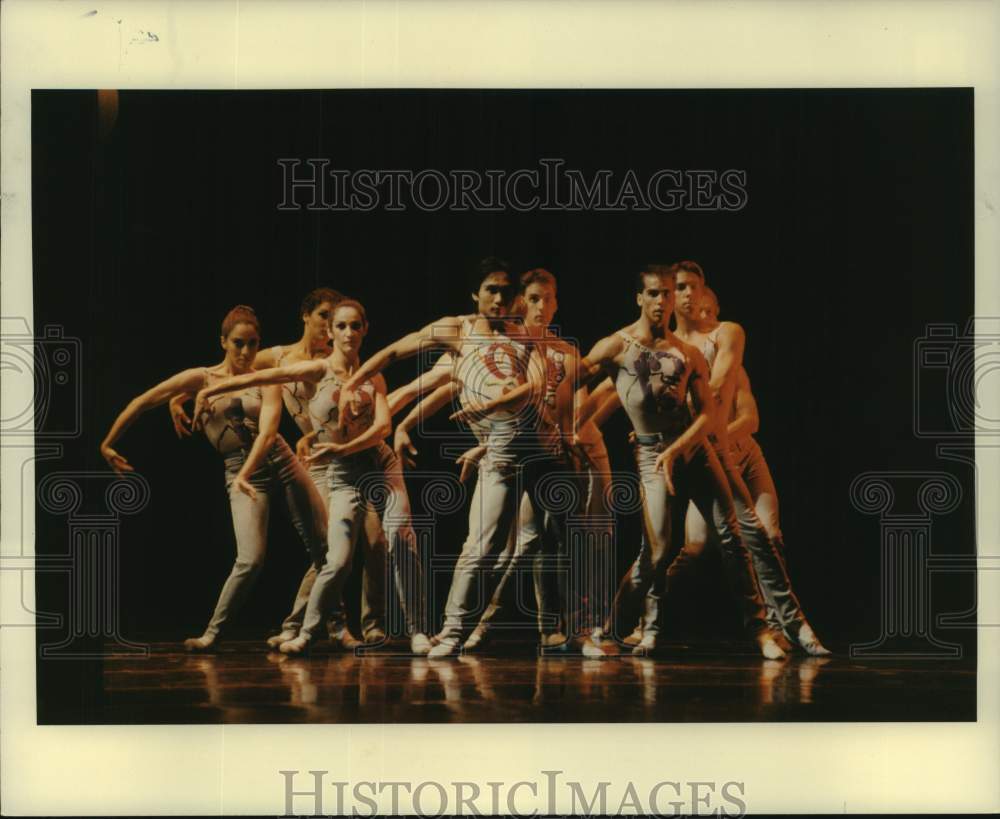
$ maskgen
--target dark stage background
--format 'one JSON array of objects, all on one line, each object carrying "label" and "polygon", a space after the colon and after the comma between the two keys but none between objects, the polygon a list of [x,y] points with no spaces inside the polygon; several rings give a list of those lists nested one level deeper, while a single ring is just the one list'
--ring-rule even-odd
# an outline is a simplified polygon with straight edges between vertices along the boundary
[{"label": "dark stage background", "polygon": [[[560,327],[584,347],[636,317],[631,277],[640,263],[690,258],[701,262],[728,318],[740,322],[749,334],[745,360],[761,410],[760,440],[778,485],[789,566],[798,594],[821,637],[839,651],[879,635],[879,519],[854,510],[847,495],[852,479],[870,469],[951,471],[967,490],[959,510],[934,522],[933,550],[949,554],[974,552],[974,506],[970,467],[937,459],[934,442],[914,436],[914,344],[930,322],[964,325],[973,312],[972,91],[943,90],[548,92],[341,91],[337,92],[120,92],[115,123],[101,122],[96,92],[36,91],[33,96],[34,331],[53,323],[82,342],[82,435],[64,443],[63,458],[38,462],[38,480],[55,471],[104,470],[97,446],[115,416],[133,396],[184,367],[217,363],[220,320],[235,303],[252,304],[262,319],[265,345],[294,342],[301,332],[298,303],[310,288],[328,284],[365,302],[372,324],[363,355],[438,316],[470,311],[465,276],[476,260],[491,253],[507,258],[517,271],[544,265],[559,277]],[[748,203],[740,212],[515,212],[487,213],[278,211],[282,188],[278,158],[315,158],[342,169],[537,169],[539,158],[559,158],[588,177],[601,168],[645,178],[660,169],[745,169]],[[121,522],[120,609],[122,634],[135,642],[200,635],[235,553],[220,459],[202,439],[177,442],[164,407],[140,419],[117,446],[153,487],[149,507]],[[274,512],[268,565],[238,626],[252,636],[279,625],[304,566],[304,553],[282,511]],[[84,720],[100,700],[99,663],[39,662],[39,720]],[[736,637],[739,626],[711,557],[672,621],[676,633]],[[936,578],[932,605],[941,614],[974,604],[972,575]],[[67,519],[37,510],[37,553],[57,556],[68,551]],[[65,611],[69,595],[65,575],[40,574],[37,587],[40,610]],[[621,415],[605,428],[614,469],[632,470]],[[439,526],[438,549],[457,554],[467,525],[464,509]],[[620,569],[633,558],[640,530],[635,516],[619,520]],[[426,438],[420,447],[422,468],[451,468]],[[410,379],[418,369],[412,360],[387,371],[390,389]],[[923,407],[942,418],[947,394],[942,381]],[[973,630],[940,635],[973,649]],[[296,439],[287,417],[281,429]]]}]

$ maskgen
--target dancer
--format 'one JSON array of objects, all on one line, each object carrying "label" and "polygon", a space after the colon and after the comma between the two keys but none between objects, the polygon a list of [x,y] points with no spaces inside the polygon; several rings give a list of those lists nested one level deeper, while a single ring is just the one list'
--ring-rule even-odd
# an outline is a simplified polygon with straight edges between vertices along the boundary
[{"label": "dancer", "polygon": [[[537,515],[551,510],[557,527],[561,526],[567,510],[554,510],[551,498],[539,490],[544,485],[549,492],[560,479],[567,488],[575,484],[560,454],[560,434],[544,428],[529,429],[517,410],[493,413],[470,424],[487,451],[479,467],[479,477],[470,510],[469,534],[455,568],[439,644],[430,651],[431,658],[456,655],[474,627],[481,574],[496,571],[498,559],[503,557],[521,493],[527,491]],[[497,259],[487,259],[476,272],[480,282],[475,298],[481,315],[464,336],[461,317],[445,317],[389,345],[364,364],[345,385],[341,395],[341,409],[356,405],[355,386],[395,361],[428,350],[451,352],[455,363],[452,377],[459,385],[462,405],[479,405],[526,382],[533,384],[530,399],[544,395],[544,362],[535,343],[530,343],[522,329],[506,320],[513,297],[508,265]],[[572,415],[561,420],[561,429],[572,434]],[[569,379],[558,390],[571,389]],[[560,407],[572,406],[572,402],[560,401]],[[450,386],[443,389],[446,402]]]},{"label": "dancer", "polygon": [[[541,527],[551,527],[550,515],[538,521],[527,494],[522,496],[517,527],[509,546],[512,556],[489,605],[475,630],[463,646],[467,650],[477,648],[502,609],[504,590],[525,559],[531,558],[539,627],[543,646],[572,645],[568,637],[583,636],[579,646],[584,656],[604,657],[604,650],[589,639],[593,629],[604,621],[611,554],[611,513],[606,504],[606,495],[610,481],[610,463],[601,433],[592,422],[581,427],[579,443],[586,451],[586,464],[582,465],[587,482],[584,514],[575,528],[577,539],[584,544],[576,553],[576,560],[556,560],[560,581],[571,580],[559,584],[562,603],[551,594],[552,584],[545,575],[548,563],[564,556],[570,545],[563,543],[558,555],[548,555],[542,548]],[[566,358],[579,359],[579,352],[574,344],[554,335],[552,324],[558,308],[556,278],[547,270],[538,267],[520,276],[520,292],[511,315],[522,317],[527,334],[533,338],[544,339],[545,367],[545,392],[541,408],[540,423],[556,428],[559,415],[556,404],[559,386],[567,376]],[[451,416],[453,420],[470,420],[501,408],[507,398],[485,404],[479,411],[463,410]],[[566,606],[581,603],[578,615],[569,624],[561,614]],[[478,447],[463,456],[467,462],[481,458],[486,449]],[[587,392],[585,386],[576,398],[584,401]],[[549,631],[553,622],[557,624],[557,632]]]},{"label": "dancer", "polygon": [[305,382],[316,386],[308,408],[313,423],[320,431],[308,460],[330,459],[327,468],[328,520],[326,561],[319,572],[309,597],[303,623],[297,636],[280,644],[281,653],[297,654],[306,651],[312,643],[322,619],[334,601],[339,600],[350,569],[353,550],[368,501],[376,504],[381,514],[397,590],[405,616],[412,652],[424,655],[431,646],[425,634],[425,604],[421,567],[410,519],[409,501],[398,460],[383,440],[391,429],[384,379],[378,376],[358,383],[356,409],[340,414],[338,403],[343,384],[359,368],[359,349],[369,326],[363,306],[354,300],[342,300],[335,308],[332,326],[334,346],[331,356],[248,373],[214,384],[198,393],[195,412],[215,394],[254,385]]},{"label": "dancer", "polygon": [[[790,584],[779,545],[763,525],[755,510],[755,503],[739,469],[734,466],[728,430],[736,422],[737,386],[740,382],[745,335],[741,326],[731,322],[700,325],[704,274],[696,262],[684,261],[670,266],[676,278],[678,296],[676,303],[677,336],[698,347],[704,355],[711,371],[710,386],[715,396],[711,444],[723,466],[733,498],[742,538],[750,552],[766,605],[768,621],[779,645],[791,649],[790,640],[812,655],[820,656],[830,653],[820,642],[805,617]],[[622,596],[627,588],[643,581],[651,570],[648,550],[646,544],[620,584],[618,597]],[[690,562],[693,552],[692,547],[684,547],[667,570],[668,582],[672,584]],[[639,627],[623,642],[635,644],[645,629],[641,621]],[[689,512],[688,519],[693,521],[696,536],[698,520],[704,525],[704,517],[699,511]],[[743,420],[733,428],[739,433],[747,422]]]},{"label": "dancer", "polygon": [[[703,442],[712,422],[713,399],[709,387],[709,370],[701,353],[669,330],[670,315],[674,306],[676,274],[666,265],[649,265],[637,276],[637,303],[640,308],[640,320],[598,342],[581,364],[586,374],[592,377],[602,368],[612,377],[622,404],[633,425],[636,436],[635,452],[643,491],[645,533],[649,548],[649,572],[630,574],[613,606],[637,602],[645,595],[644,636],[632,652],[642,654],[656,650],[661,618],[660,602],[665,590],[672,535],[681,526],[688,499],[693,500],[706,518],[712,520],[720,539],[728,581],[742,608],[744,626],[765,657],[776,659],[786,656],[766,624],[763,602],[749,555],[739,535],[731,492],[716,453]],[[695,415],[688,409],[689,398]]]},{"label": "dancer", "polygon": [[[255,369],[263,369],[328,356],[332,350],[330,326],[335,305],[346,297],[331,288],[321,287],[310,292],[302,301],[300,312],[304,330],[299,340],[291,345],[279,345],[260,351],[255,360]],[[379,516],[369,503],[361,536],[364,558],[361,591],[361,631],[365,644],[379,644],[385,641],[385,565],[386,543]],[[295,445],[298,456],[304,463],[316,434],[308,410],[308,402],[314,391],[314,385],[306,383],[281,384],[281,392],[285,408],[303,435]],[[283,621],[279,632],[267,639],[268,646],[274,648],[297,635],[318,569],[311,561],[296,593],[291,610]],[[327,622],[327,631],[332,644],[343,649],[353,649],[361,643],[350,633],[344,603],[341,599],[335,602]],[[179,437],[190,436],[190,420],[184,412],[183,403],[194,395],[179,395],[171,399],[169,406],[175,429]],[[307,464],[307,471],[326,504],[326,464],[313,462]]]},{"label": "dancer", "polygon": [[[237,559],[221,592],[211,619],[202,637],[186,639],[184,645],[189,651],[211,650],[249,592],[261,568],[265,553],[270,491],[283,488],[295,526],[316,561],[323,558],[322,534],[325,523],[323,503],[305,470],[277,431],[281,410],[280,390],[276,387],[252,387],[226,395],[200,408],[199,427],[225,460],[227,485],[237,545]],[[232,309],[222,322],[221,344],[226,356],[220,365],[183,370],[132,400],[115,421],[101,445],[101,455],[117,473],[134,470],[126,459],[112,447],[140,414],[168,401],[176,393],[194,393],[222,380],[250,372],[260,343],[260,324],[252,308],[241,305]]]},{"label": "dancer", "polygon": [[[708,294],[701,266],[686,260],[675,265],[680,296],[676,313],[679,335],[700,346],[712,368],[712,383],[717,386],[722,400],[717,428],[717,445],[733,490],[741,528],[754,562],[768,609],[769,621],[778,631],[811,655],[822,656],[830,653],[816,637],[791,586],[783,556],[783,540],[778,522],[776,490],[761,449],[752,436],[759,424],[756,404],[742,360],[744,332],[738,324],[718,321],[718,303],[714,293]],[[677,573],[701,550],[708,532],[696,509],[688,511],[688,537],[670,572]]]}]

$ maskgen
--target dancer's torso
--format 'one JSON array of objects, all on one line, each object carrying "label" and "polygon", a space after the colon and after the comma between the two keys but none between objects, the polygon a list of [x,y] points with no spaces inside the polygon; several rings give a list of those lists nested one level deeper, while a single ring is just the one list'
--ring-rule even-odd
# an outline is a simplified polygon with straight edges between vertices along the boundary
[{"label": "dancer's torso", "polygon": [[360,405],[357,411],[347,408],[347,421],[343,433],[340,432],[339,402],[344,379],[334,372],[327,358],[325,377],[316,385],[314,393],[308,404],[309,414],[313,428],[319,430],[315,440],[320,443],[325,442],[344,442],[352,440],[371,426],[374,422],[376,390],[371,380],[362,383],[357,389]]},{"label": "dancer's torso", "polygon": [[[206,438],[220,454],[227,455],[240,450],[247,452],[251,448],[259,428],[259,420],[262,403],[262,387],[256,386],[211,397],[202,411],[200,420]],[[205,388],[229,375],[219,373],[204,369]]]},{"label": "dancer's torso", "polygon": [[615,384],[621,403],[637,433],[642,434],[660,433],[672,437],[680,435],[691,423],[691,416],[685,399],[691,371],[691,363],[687,354],[677,345],[661,348],[648,347],[624,332],[619,332],[618,336],[626,342],[622,363],[617,372]]}]

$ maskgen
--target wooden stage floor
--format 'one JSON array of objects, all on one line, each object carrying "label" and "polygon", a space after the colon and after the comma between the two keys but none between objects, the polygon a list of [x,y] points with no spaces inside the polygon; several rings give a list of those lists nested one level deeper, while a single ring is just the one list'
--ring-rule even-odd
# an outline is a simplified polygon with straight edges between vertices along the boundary
[{"label": "wooden stage floor", "polygon": [[185,654],[180,643],[153,643],[148,658],[122,657],[104,659],[102,707],[87,722],[126,724],[276,723],[733,722],[760,721],[963,721],[975,719],[976,672],[974,663],[936,660],[851,660],[844,653],[821,659],[795,655],[781,662],[761,659],[747,645],[671,643],[656,659],[622,655],[593,660],[575,656],[539,656],[532,645],[493,645],[490,652],[439,661],[374,652],[362,657],[329,651],[324,643],[304,658],[271,653],[258,641],[225,643],[215,654]]}]

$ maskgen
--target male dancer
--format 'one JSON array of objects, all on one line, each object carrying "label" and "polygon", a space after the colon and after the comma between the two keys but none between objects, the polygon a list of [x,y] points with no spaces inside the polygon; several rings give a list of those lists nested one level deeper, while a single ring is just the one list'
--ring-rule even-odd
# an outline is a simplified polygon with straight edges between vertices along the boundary
[{"label": "male dancer", "polygon": [[[455,568],[439,644],[427,655],[432,658],[456,655],[473,628],[481,575],[495,568],[497,557],[503,554],[521,493],[526,490],[538,515],[552,510],[552,501],[539,489],[564,476],[567,470],[559,457],[560,433],[545,428],[529,429],[519,409],[495,412],[471,424],[481,443],[487,445],[470,511],[469,534]],[[353,402],[352,387],[399,359],[412,356],[424,348],[451,352],[455,363],[453,377],[459,385],[462,404],[480,405],[526,382],[532,384],[532,395],[544,395],[544,362],[538,350],[519,327],[505,320],[514,295],[507,264],[493,257],[481,263],[479,291],[475,296],[480,314],[464,336],[461,317],[445,317],[389,345],[366,362],[345,385],[340,398],[344,410]],[[560,419],[560,429],[572,432],[572,415]],[[572,387],[569,379],[557,391],[564,393]],[[566,512],[562,511],[554,514],[560,527]],[[572,401],[559,400],[559,407],[572,407]]]},{"label": "male dancer", "polygon": [[[269,348],[260,352],[255,359],[254,368],[260,370],[328,356],[332,348],[330,328],[335,306],[346,297],[331,288],[321,287],[310,292],[303,300],[300,310],[303,326],[302,337],[294,344]],[[361,616],[362,635],[366,644],[378,644],[385,640],[385,606],[386,542],[377,511],[369,505],[363,525],[364,570],[362,579]],[[308,402],[314,391],[314,385],[306,383],[282,384],[282,396],[285,407],[302,434],[296,446],[297,455],[304,461],[316,434],[308,410]],[[298,635],[310,593],[318,572],[315,562],[311,562],[296,593],[292,608],[281,624],[281,632],[268,638],[267,645],[274,648]],[[330,640],[337,648],[352,649],[362,644],[350,633],[344,603],[342,599],[335,604],[326,623]],[[184,402],[193,396],[183,394],[172,397],[169,406],[177,437],[191,436],[190,421],[183,408]],[[307,472],[319,491],[325,505],[328,499],[326,484],[326,464],[313,461],[306,464]]]},{"label": "male dancer", "polygon": [[[731,346],[735,353],[728,364],[731,374],[720,374],[721,378],[733,381],[731,401],[722,405],[723,415],[719,425],[720,447],[725,445],[726,467],[738,508],[744,507],[753,512],[747,523],[740,517],[741,526],[750,531],[745,534],[768,606],[769,621],[781,632],[800,644],[806,652],[820,657],[830,653],[819,641],[805,617],[791,587],[783,557],[783,541],[778,521],[776,491],[762,451],[752,436],[759,424],[756,403],[743,365],[741,344]],[[742,328],[732,322],[719,322],[717,297],[705,286],[702,269],[691,261],[677,264],[678,292],[683,286],[684,297],[680,299],[677,312],[678,334],[684,333],[692,343],[700,343],[706,358],[718,364],[727,335],[731,339],[742,334]],[[688,509],[688,537],[671,570],[672,574],[680,570],[697,555],[705,541],[704,522],[695,510]],[[763,540],[770,541],[771,549],[763,548]],[[723,396],[730,391],[727,385],[722,391]]]},{"label": "male dancer", "polygon": [[[553,598],[553,587],[544,574],[552,557],[542,547],[542,527],[552,525],[548,515],[539,521],[526,494],[522,499],[516,536],[512,538],[513,555],[486,611],[464,647],[468,650],[477,647],[502,609],[502,597],[509,581],[527,558],[532,557],[533,580],[543,647],[577,645],[566,637],[581,635],[580,648],[583,656],[604,657],[603,649],[591,641],[590,635],[595,625],[604,621],[608,585],[607,564],[611,556],[611,514],[606,505],[606,494],[610,480],[610,463],[601,433],[593,423],[582,425],[579,440],[586,454],[587,499],[583,517],[577,520],[588,525],[574,527],[583,544],[566,566],[559,560],[561,581],[569,571],[568,592]],[[522,313],[526,332],[532,337],[544,339],[546,387],[540,410],[540,423],[555,427],[558,423],[557,393],[567,374],[567,357],[574,361],[580,357],[576,345],[555,336],[551,325],[558,308],[556,279],[548,270],[538,268],[521,275],[518,312]],[[577,596],[582,606],[578,623],[563,622],[556,633],[546,630],[562,620],[559,596],[563,606],[575,605]],[[483,415],[484,409],[464,410],[451,416],[456,420],[466,420]],[[514,390],[506,396],[485,406],[499,409],[516,394]],[[581,388],[580,400],[586,399],[586,388]]]},{"label": "male dancer", "polygon": [[[644,521],[649,548],[650,572],[628,574],[626,594],[633,602],[645,594],[644,636],[632,653],[642,654],[656,650],[660,624],[660,600],[664,593],[672,533],[680,527],[690,498],[714,525],[720,539],[727,576],[741,606],[745,627],[766,658],[777,659],[786,656],[766,624],[764,606],[749,554],[740,537],[731,492],[715,451],[703,441],[711,426],[714,401],[710,392],[708,367],[700,351],[670,331],[669,322],[675,301],[676,271],[664,265],[649,265],[637,276],[638,321],[599,341],[580,364],[587,376],[594,376],[601,367],[610,375],[636,433],[636,457],[643,488]],[[689,398],[695,415],[692,419],[688,406]]]}]

